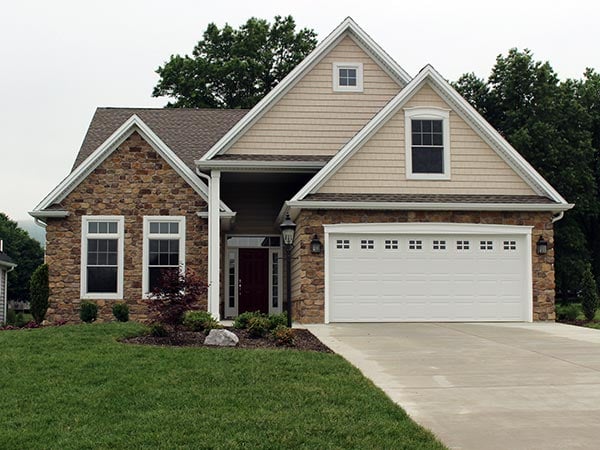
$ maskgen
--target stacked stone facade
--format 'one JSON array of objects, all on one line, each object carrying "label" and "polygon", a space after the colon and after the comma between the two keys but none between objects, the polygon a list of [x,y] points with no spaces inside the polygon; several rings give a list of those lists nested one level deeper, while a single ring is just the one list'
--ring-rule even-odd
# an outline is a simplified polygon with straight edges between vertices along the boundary
[{"label": "stacked stone facade", "polygon": [[[146,320],[149,314],[142,290],[143,216],[186,216],[185,264],[201,277],[206,278],[208,261],[208,228],[206,219],[198,217],[197,212],[206,210],[206,203],[166,161],[137,133],[133,133],[97,168],[76,187],[61,203],[62,208],[70,213],[65,219],[48,219],[46,231],[48,244],[46,258],[49,268],[50,302],[47,318],[52,321],[78,322],[81,299],[81,224],[83,215],[115,215],[124,216],[124,255],[123,300],[98,299],[93,301],[99,305],[99,320],[112,320],[112,305],[116,302],[126,301],[130,308],[130,315],[133,320]],[[201,298],[202,307],[206,308],[207,298]]]},{"label": "stacked stone facade", "polygon": [[[294,251],[296,270],[294,271],[292,296],[294,319],[302,323],[322,323],[324,319],[324,265],[325,255],[323,250],[319,255],[310,252],[310,243],[315,233],[321,240],[325,239],[323,224],[358,223],[427,222],[486,224],[519,225],[532,226],[532,243],[533,321],[550,321],[555,319],[554,302],[555,298],[553,234],[552,214],[548,212],[473,212],[447,211],[382,211],[360,210],[303,210],[296,219],[297,229]],[[541,235],[550,244],[546,255],[536,255],[536,243]]]}]

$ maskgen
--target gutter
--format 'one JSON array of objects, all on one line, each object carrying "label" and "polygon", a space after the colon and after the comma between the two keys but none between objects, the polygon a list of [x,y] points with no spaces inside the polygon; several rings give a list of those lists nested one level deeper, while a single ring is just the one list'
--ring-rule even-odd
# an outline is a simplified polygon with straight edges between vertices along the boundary
[{"label": "gutter", "polygon": [[320,170],[326,165],[327,161],[265,161],[233,160],[228,161],[220,160],[211,160],[207,161],[203,160],[195,160],[197,174],[199,169],[211,169],[228,171],[232,172],[255,171],[278,172],[304,172],[311,173]]}]

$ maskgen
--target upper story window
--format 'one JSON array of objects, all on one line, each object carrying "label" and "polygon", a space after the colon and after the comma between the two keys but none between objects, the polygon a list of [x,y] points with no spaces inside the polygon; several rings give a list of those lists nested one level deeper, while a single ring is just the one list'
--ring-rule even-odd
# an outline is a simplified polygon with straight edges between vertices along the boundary
[{"label": "upper story window", "polygon": [[437,108],[419,108],[405,109],[406,149],[406,171],[408,179],[450,179],[450,144],[449,121],[449,111]]},{"label": "upper story window", "polygon": [[82,216],[81,297],[87,299],[123,299],[123,228],[124,220],[122,216]]},{"label": "upper story window", "polygon": [[363,92],[363,63],[343,62],[338,62],[333,64],[333,90],[343,92]]}]

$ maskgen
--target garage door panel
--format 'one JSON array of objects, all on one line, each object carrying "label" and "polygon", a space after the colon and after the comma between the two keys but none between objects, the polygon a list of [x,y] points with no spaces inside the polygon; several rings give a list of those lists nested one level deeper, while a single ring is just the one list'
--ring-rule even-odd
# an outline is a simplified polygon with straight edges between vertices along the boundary
[{"label": "garage door panel", "polygon": [[[355,235],[331,235],[329,265],[329,321],[480,321],[527,320],[528,301],[525,297],[527,291],[527,256],[530,249],[529,241],[522,235],[394,235],[359,234]],[[338,241],[349,247],[342,249],[335,248]]]}]

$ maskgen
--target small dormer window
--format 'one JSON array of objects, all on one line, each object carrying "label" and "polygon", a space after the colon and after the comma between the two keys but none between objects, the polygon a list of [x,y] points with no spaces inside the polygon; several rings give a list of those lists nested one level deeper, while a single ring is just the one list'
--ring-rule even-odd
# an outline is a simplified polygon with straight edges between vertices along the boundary
[{"label": "small dormer window", "polygon": [[362,63],[344,62],[333,63],[333,90],[340,92],[363,92],[363,67]]},{"label": "small dormer window", "polygon": [[419,107],[405,109],[406,161],[406,175],[408,179],[450,179],[450,144],[449,121],[449,111],[437,108],[428,108]]}]

